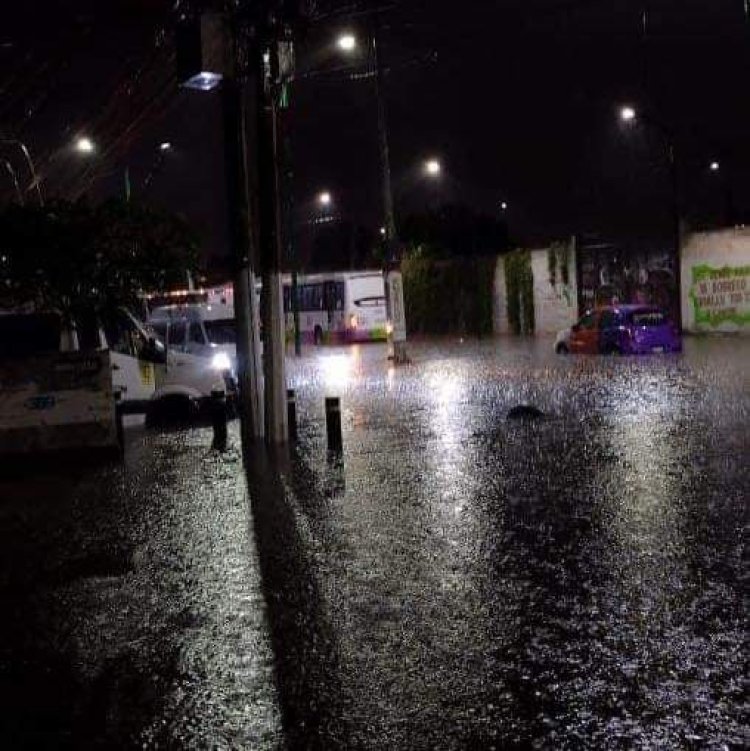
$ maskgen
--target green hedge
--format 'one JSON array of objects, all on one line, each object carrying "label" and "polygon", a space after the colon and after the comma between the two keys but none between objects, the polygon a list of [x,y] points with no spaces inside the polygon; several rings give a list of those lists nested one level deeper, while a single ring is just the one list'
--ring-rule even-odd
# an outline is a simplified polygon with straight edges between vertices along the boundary
[{"label": "green hedge", "polygon": [[530,334],[534,332],[535,324],[535,317],[533,287],[533,278],[530,253],[528,250],[517,250],[505,255],[504,262],[506,289],[507,314],[510,327],[515,334]]},{"label": "green hedge", "polygon": [[404,258],[401,265],[403,276],[407,327],[410,332],[425,334],[464,334],[481,336],[491,334],[493,330],[493,288],[496,257],[483,257],[460,259],[439,259],[427,257],[417,251]]}]

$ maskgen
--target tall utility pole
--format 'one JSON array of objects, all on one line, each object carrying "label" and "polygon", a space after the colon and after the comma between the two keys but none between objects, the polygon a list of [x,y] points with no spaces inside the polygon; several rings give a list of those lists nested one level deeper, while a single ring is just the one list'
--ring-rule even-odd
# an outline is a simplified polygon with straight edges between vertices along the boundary
[{"label": "tall utility pole", "polygon": [[259,240],[260,245],[262,283],[261,311],[264,335],[265,421],[267,443],[284,444],[288,439],[285,364],[285,334],[281,270],[282,242],[279,179],[278,101],[280,88],[279,53],[280,40],[278,32],[269,36],[268,41],[253,52],[253,64],[256,69],[256,93],[263,106],[258,109]]},{"label": "tall utility pole", "polygon": [[[258,236],[251,230],[253,223],[250,208],[248,184],[246,135],[248,122],[247,110],[257,108],[257,102],[247,89],[246,76],[243,72],[242,47],[235,30],[231,44],[232,71],[222,81],[222,93],[228,209],[234,271],[234,303],[237,331],[237,350],[242,438],[246,449],[264,436],[264,428],[259,331],[259,313],[255,287],[254,267],[257,259],[253,239]],[[254,71],[250,67],[248,75],[254,78]]]},{"label": "tall utility pole", "polygon": [[[379,21],[377,15],[372,23],[371,36],[372,53],[375,72],[374,80],[376,100],[382,196],[384,213],[384,244],[386,256],[384,266],[387,316],[391,325],[388,334],[388,344],[395,364],[402,364],[408,362],[405,326],[398,323],[404,321],[403,308],[403,296],[400,275],[396,273],[399,266],[400,247],[394,211],[387,124],[387,116],[384,92],[384,70],[379,48]],[[395,276],[395,282],[390,282]]]}]

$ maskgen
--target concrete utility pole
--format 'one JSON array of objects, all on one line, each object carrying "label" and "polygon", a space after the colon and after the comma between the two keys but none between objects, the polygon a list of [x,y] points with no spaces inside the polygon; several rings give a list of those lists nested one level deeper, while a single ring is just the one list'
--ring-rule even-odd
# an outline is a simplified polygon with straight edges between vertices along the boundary
[{"label": "concrete utility pole", "polygon": [[257,255],[253,246],[252,218],[249,205],[246,138],[248,104],[252,110],[257,105],[253,97],[248,95],[246,81],[235,75],[239,64],[235,38],[233,54],[234,72],[222,80],[222,91],[226,170],[230,233],[234,263],[234,304],[237,329],[237,350],[241,424],[243,444],[246,449],[264,436],[264,427],[258,305],[255,289],[254,259]]},{"label": "concrete utility pole", "polygon": [[264,334],[265,415],[266,441],[272,445],[288,442],[288,430],[286,402],[285,351],[285,334],[281,269],[282,241],[279,183],[278,117],[279,69],[279,40],[275,35],[253,52],[253,64],[257,72],[255,80],[257,96],[262,105],[258,110],[259,239],[260,245],[262,284],[261,311]]},{"label": "concrete utility pole", "polygon": [[406,347],[406,331],[401,280],[398,270],[400,261],[400,247],[394,211],[387,126],[387,116],[384,92],[384,71],[379,48],[378,30],[379,22],[376,16],[372,24],[371,39],[373,60],[375,71],[374,79],[377,108],[377,119],[381,174],[381,182],[384,213],[384,242],[386,257],[384,265],[387,316],[391,325],[388,334],[389,355],[395,364],[402,364],[408,362]]}]

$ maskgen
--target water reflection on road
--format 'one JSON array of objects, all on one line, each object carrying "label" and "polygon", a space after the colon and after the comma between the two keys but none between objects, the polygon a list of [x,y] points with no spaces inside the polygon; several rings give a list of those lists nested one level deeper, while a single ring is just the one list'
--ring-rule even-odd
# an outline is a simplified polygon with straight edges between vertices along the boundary
[{"label": "water reflection on road", "polygon": [[[334,737],[350,748],[581,747],[730,747],[741,742],[740,700],[742,620],[739,549],[745,516],[747,426],[746,344],[690,340],[685,356],[660,358],[555,358],[542,343],[499,342],[413,345],[411,367],[387,368],[382,347],[327,349],[290,364],[303,416],[301,456],[317,478],[296,512],[315,544],[309,562],[329,625],[338,665]],[[322,396],[341,395],[345,420],[345,464],[333,492],[323,450]],[[507,422],[506,409],[520,402],[534,402],[550,416],[537,422]],[[282,676],[281,691],[295,680],[291,672]]]}]

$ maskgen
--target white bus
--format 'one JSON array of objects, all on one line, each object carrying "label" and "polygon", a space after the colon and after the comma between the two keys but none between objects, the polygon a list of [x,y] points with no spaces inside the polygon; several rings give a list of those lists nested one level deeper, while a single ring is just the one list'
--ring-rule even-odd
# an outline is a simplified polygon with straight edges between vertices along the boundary
[{"label": "white bus", "polygon": [[[298,276],[298,292],[300,329],[303,341],[311,344],[377,341],[386,339],[387,325],[384,279],[379,269],[358,271],[322,273]],[[203,308],[207,338],[214,342],[211,326],[221,327],[221,338],[215,341],[219,345],[233,344],[234,295],[232,284],[227,284],[216,287],[171,293],[168,299],[149,300],[150,313],[149,320],[154,323],[165,301],[171,310]],[[292,307],[291,275],[287,274],[282,277],[286,335],[287,341],[292,341],[294,334],[294,319]],[[256,294],[260,295],[261,285],[256,283]]]},{"label": "white bus", "polygon": [[[298,294],[300,329],[303,341],[316,344],[376,341],[386,339],[387,327],[384,280],[381,272],[377,270],[367,271],[337,272],[302,276],[298,277]],[[284,308],[286,319],[287,338],[293,337],[294,325],[292,308],[291,277],[286,275],[283,280]]]}]

